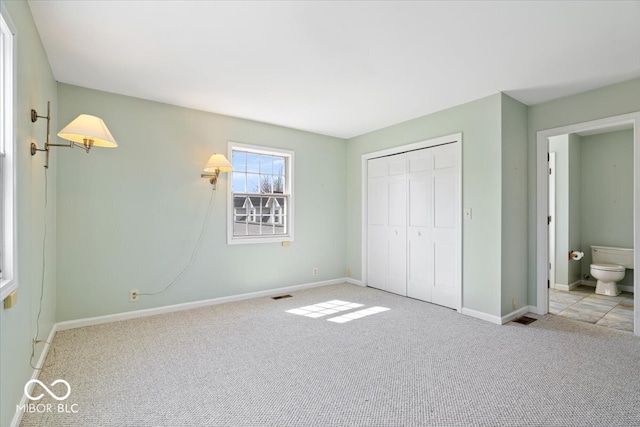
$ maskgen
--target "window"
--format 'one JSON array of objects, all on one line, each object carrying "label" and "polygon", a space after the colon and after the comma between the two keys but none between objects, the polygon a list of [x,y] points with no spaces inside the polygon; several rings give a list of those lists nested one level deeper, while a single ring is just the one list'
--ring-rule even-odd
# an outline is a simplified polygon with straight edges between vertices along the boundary
[{"label": "window", "polygon": [[17,267],[16,257],[15,190],[14,124],[14,32],[3,4],[0,17],[0,171],[0,300],[2,300],[17,287],[16,275]]},{"label": "window", "polygon": [[229,152],[233,168],[228,203],[228,244],[247,243],[259,243],[293,241],[293,152],[284,150],[233,143],[229,143]]}]

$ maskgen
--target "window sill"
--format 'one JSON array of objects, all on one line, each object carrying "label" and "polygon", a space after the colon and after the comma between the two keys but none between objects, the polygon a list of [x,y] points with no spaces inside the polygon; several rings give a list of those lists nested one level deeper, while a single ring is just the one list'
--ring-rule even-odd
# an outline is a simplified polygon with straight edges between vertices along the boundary
[{"label": "window sill", "polygon": [[228,245],[249,244],[276,243],[291,242],[294,240],[292,236],[262,237],[232,237],[228,238],[227,243]]}]

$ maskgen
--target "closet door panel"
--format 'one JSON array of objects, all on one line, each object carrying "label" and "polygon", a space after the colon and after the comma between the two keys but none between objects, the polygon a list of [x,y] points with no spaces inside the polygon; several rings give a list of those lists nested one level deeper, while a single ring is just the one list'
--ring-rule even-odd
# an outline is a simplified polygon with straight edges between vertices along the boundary
[{"label": "closet door panel", "polygon": [[388,232],[387,236],[388,246],[388,251],[387,290],[391,292],[406,296],[407,289],[406,280],[407,275],[406,270],[407,243],[406,224],[407,211],[406,154],[399,154],[387,158],[389,162],[389,178],[387,187],[389,204],[388,209]]},{"label": "closet door panel", "polygon": [[433,212],[433,156],[429,149],[424,149],[408,153],[408,173],[407,177],[408,185],[408,250],[407,269],[408,273],[407,284],[407,296],[429,302],[431,302],[431,289],[433,285],[433,239],[432,234]]},{"label": "closet door panel", "polygon": [[458,308],[460,304],[460,258],[459,237],[460,217],[461,213],[459,187],[459,156],[456,151],[456,146],[452,144],[434,148],[434,226],[433,230],[434,240],[434,281],[432,293],[432,302],[452,308]]},{"label": "closet door panel", "polygon": [[406,224],[406,214],[407,210],[406,205],[406,179],[404,175],[400,176],[396,176],[390,177],[387,188],[388,194],[388,225],[391,226],[404,228]]},{"label": "closet door panel", "polygon": [[430,302],[432,297],[434,259],[433,250],[433,243],[428,228],[421,229],[413,229],[409,231],[409,235],[407,267],[408,274],[407,281],[407,296],[425,301]]},{"label": "closet door panel", "polygon": [[458,218],[455,211],[457,194],[457,177],[455,168],[448,168],[434,171],[434,192],[435,210],[434,227],[439,228],[455,228]]},{"label": "closet door panel", "polygon": [[379,191],[386,188],[388,180],[388,161],[383,158],[379,159],[373,159],[368,161],[368,185],[367,202],[368,229],[367,262],[368,267],[367,276],[368,285],[375,288],[382,289],[386,289],[386,265],[388,245],[386,240],[388,213],[388,191]]},{"label": "closet door panel", "polygon": [[406,247],[407,245],[405,227],[400,229],[394,227],[389,229],[388,240],[388,251],[387,291],[406,296],[407,294],[407,260]]},{"label": "closet door panel", "polygon": [[386,227],[369,227],[368,232],[368,258],[367,262],[368,266],[368,286],[383,290],[386,289],[387,263],[388,257],[387,232]]},{"label": "closet door panel", "polygon": [[367,247],[368,255],[367,261],[368,285],[374,287],[406,296],[406,155],[402,154],[369,160],[368,165],[368,204],[367,208],[368,222],[368,243]]}]

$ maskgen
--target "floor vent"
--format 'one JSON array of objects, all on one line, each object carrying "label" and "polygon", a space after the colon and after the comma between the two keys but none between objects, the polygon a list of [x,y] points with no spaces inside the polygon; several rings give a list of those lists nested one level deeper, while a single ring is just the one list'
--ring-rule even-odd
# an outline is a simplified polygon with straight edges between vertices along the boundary
[{"label": "floor vent", "polygon": [[290,298],[293,296],[286,294],[288,295],[284,295],[276,296],[272,297],[273,300],[277,300],[286,298]]},{"label": "floor vent", "polygon": [[512,321],[518,323],[525,325],[527,325],[537,320],[534,318],[529,317],[525,316],[523,316]]}]

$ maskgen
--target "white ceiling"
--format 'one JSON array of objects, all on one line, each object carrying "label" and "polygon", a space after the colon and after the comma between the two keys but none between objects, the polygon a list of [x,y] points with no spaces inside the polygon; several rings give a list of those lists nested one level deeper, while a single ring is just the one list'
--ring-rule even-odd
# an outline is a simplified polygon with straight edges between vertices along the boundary
[{"label": "white ceiling", "polygon": [[501,91],[529,105],[634,78],[640,76],[640,1],[510,1],[404,2],[358,1],[274,2],[162,1],[28,1],[56,80],[60,82],[339,137],[348,138],[460,104]]}]

